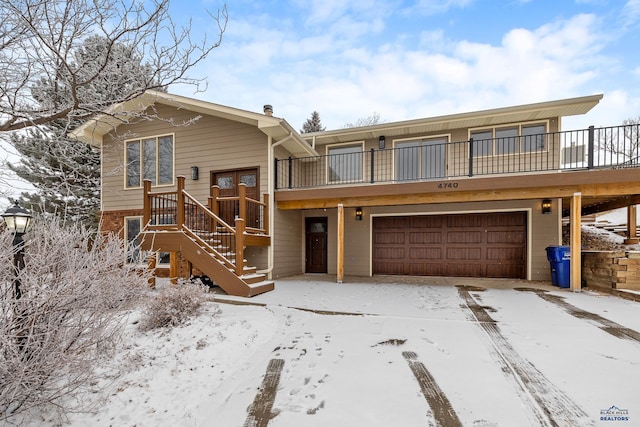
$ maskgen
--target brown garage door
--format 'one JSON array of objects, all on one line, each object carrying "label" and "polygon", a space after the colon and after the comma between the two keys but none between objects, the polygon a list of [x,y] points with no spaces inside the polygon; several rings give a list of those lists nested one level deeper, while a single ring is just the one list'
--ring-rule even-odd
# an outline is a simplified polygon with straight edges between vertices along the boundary
[{"label": "brown garage door", "polygon": [[526,212],[507,212],[498,213],[373,217],[373,274],[470,277],[526,278],[526,256],[527,216]]}]

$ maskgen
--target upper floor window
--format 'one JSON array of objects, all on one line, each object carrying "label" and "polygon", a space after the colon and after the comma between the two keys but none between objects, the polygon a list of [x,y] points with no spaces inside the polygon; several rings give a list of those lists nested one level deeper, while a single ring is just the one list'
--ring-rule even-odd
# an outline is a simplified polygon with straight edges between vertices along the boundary
[{"label": "upper floor window", "polygon": [[512,154],[540,151],[545,150],[545,124],[535,124],[533,125],[522,125],[507,127],[477,130],[478,131],[471,131],[470,136],[473,140],[473,155],[477,157],[486,156]]},{"label": "upper floor window", "polygon": [[441,178],[445,176],[446,160],[446,148],[447,138],[430,138],[426,139],[396,142],[395,147],[395,170],[396,180],[409,180],[424,179]]},{"label": "upper floor window", "polygon": [[153,185],[171,185],[174,181],[174,146],[173,135],[165,135],[154,137],[126,141],[126,187],[140,187],[143,180],[150,179]]},{"label": "upper floor window", "polygon": [[327,164],[328,166],[328,182],[354,182],[361,181],[363,176],[363,145],[359,143],[357,144],[344,145],[329,147],[327,148],[328,158]]}]

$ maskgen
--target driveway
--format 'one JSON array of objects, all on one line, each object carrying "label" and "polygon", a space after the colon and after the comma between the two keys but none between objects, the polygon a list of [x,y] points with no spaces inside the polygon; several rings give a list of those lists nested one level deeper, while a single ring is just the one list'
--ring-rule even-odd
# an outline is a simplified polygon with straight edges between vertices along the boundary
[{"label": "driveway", "polygon": [[275,291],[247,299],[217,295],[216,300],[222,303],[258,304],[271,312],[278,322],[276,330],[243,365],[243,373],[214,393],[219,403],[201,411],[201,417],[214,417],[224,426],[496,426],[539,426],[640,425],[640,303],[590,291],[575,293],[540,282],[475,279],[381,277],[361,279],[349,278],[337,285],[332,277],[307,275],[277,281]]}]

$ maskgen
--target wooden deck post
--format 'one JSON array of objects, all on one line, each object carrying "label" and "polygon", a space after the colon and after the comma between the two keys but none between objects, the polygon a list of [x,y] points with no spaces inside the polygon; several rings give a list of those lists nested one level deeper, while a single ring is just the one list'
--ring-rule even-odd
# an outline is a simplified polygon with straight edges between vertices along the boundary
[{"label": "wooden deck post", "polygon": [[220,187],[216,185],[215,185],[211,187],[211,197],[213,201],[213,202],[210,207],[210,210],[217,216],[219,216],[219,202],[218,200],[220,196]]},{"label": "wooden deck post", "polygon": [[176,285],[178,281],[178,261],[177,252],[170,252],[170,267],[169,272],[170,280],[171,284]]},{"label": "wooden deck post", "polygon": [[236,256],[235,269],[236,275],[240,277],[244,274],[244,239],[245,223],[244,219],[240,218],[236,218],[235,221],[236,234],[235,239],[235,250]]},{"label": "wooden deck post", "polygon": [[152,272],[148,279],[148,286],[153,289],[155,289],[156,285],[156,277],[155,273],[156,263],[156,258],[155,254],[150,254],[148,257],[147,261],[148,265],[148,269]]},{"label": "wooden deck post", "polygon": [[624,242],[626,244],[636,244],[640,242],[640,240],[637,235],[637,205],[631,205],[627,207],[627,227],[626,238]]},{"label": "wooden deck post", "polygon": [[247,221],[247,214],[246,191],[246,184],[240,183],[238,186],[238,199],[239,207],[238,216],[245,221]]},{"label": "wooden deck post", "polygon": [[151,190],[151,180],[143,180],[143,191],[144,195],[143,202],[143,222],[142,227],[146,227],[150,222],[151,210],[151,206],[149,194]]},{"label": "wooden deck post", "polygon": [[184,196],[185,180],[185,176],[177,176],[177,213],[176,222],[179,229],[183,228],[185,217],[185,200]]},{"label": "wooden deck post", "polygon": [[570,234],[570,287],[573,292],[581,292],[581,268],[582,264],[581,259],[582,250],[581,235],[581,214],[582,208],[581,193],[579,192],[574,193],[571,201],[570,224],[571,229]]},{"label": "wooden deck post", "polygon": [[344,277],[344,207],[342,203],[339,203],[337,210],[337,275],[337,282],[342,284]]}]

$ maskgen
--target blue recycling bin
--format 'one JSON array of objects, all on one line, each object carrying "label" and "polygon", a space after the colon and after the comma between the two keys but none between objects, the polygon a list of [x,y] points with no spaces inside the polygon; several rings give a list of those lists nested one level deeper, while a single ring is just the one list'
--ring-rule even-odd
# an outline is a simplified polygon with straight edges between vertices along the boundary
[{"label": "blue recycling bin", "polygon": [[550,263],[552,282],[553,285],[563,288],[570,288],[570,247],[566,246],[548,246],[546,249],[548,259]]}]

